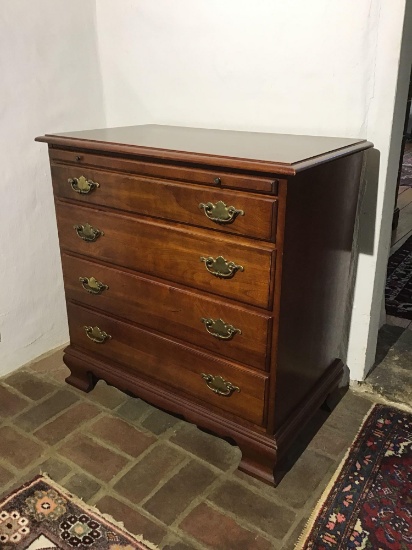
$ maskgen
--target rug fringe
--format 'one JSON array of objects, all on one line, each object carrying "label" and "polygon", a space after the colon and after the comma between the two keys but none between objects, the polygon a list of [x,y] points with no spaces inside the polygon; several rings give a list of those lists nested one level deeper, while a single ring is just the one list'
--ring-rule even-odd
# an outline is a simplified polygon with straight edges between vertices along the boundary
[{"label": "rug fringe", "polygon": [[361,432],[366,422],[373,412],[381,403],[374,403],[371,407],[363,419],[357,433],[339,465],[317,503],[295,545],[294,550],[304,550],[304,546],[313,526],[319,515],[326,500],[329,495],[330,491],[340,474],[349,456],[352,449],[358,440]]},{"label": "rug fringe", "polygon": [[123,530],[126,534],[137,542],[146,545],[149,550],[159,550],[158,546],[148,541],[141,535],[137,535],[132,533],[125,528],[123,522],[115,520],[111,515],[101,512],[97,507],[89,505],[80,498],[73,494],[53,480],[46,472],[42,472],[38,478],[42,477],[53,487],[81,507],[94,513],[101,516],[118,528]]}]

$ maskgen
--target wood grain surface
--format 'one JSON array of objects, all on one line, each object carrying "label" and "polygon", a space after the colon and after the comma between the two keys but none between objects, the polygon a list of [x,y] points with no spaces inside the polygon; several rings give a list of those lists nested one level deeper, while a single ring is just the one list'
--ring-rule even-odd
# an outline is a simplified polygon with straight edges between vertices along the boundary
[{"label": "wood grain surface", "polygon": [[[237,234],[272,241],[276,228],[276,200],[241,192],[225,191],[219,189],[140,177],[133,177],[123,174],[100,171],[90,168],[86,169],[76,166],[52,165],[53,184],[56,196],[74,201],[86,205],[102,205],[119,210],[137,213],[143,215],[206,228],[225,233]],[[218,223],[209,219],[200,204],[215,203],[223,201],[227,207],[232,206],[244,214],[235,216],[232,223]],[[69,179],[82,177],[97,183],[99,187],[86,194],[79,194],[72,189]]]},{"label": "wood grain surface", "polygon": [[[271,307],[271,271],[274,266],[274,248],[259,241],[234,240],[226,236],[217,237],[215,232],[179,228],[175,226],[151,222],[141,219],[55,201],[56,205],[60,242],[63,249],[111,263],[182,284],[218,295],[236,299],[242,302],[266,308]],[[221,279],[208,272],[201,257],[219,257],[220,256],[244,268],[229,279]],[[105,233],[94,242],[86,242],[77,236],[73,226],[86,223]]]},{"label": "wood grain surface", "polygon": [[[270,350],[271,316],[249,308],[240,307],[235,303],[224,300],[215,300],[205,294],[191,291],[144,276],[140,276],[129,270],[123,270],[62,253],[62,259],[64,280],[67,299],[114,315],[177,338],[214,353],[260,369],[266,369]],[[231,340],[220,340],[207,332],[201,318],[221,319],[241,330],[241,334],[235,334]],[[93,277],[110,287],[99,295],[90,294],[84,289],[79,281],[79,277]]]},{"label": "wood grain surface", "polygon": [[[114,319],[105,315],[68,303],[69,332],[72,345],[86,350],[104,358],[120,363],[149,379],[158,381],[180,393],[215,406],[259,425],[263,423],[265,389],[267,377],[255,371],[243,368],[217,358],[215,355],[196,352],[186,346],[150,332]],[[218,395],[208,388],[201,375],[202,373],[220,376],[240,389],[227,397]],[[85,334],[84,326],[96,326],[111,335],[111,339],[102,344],[93,343]]]}]

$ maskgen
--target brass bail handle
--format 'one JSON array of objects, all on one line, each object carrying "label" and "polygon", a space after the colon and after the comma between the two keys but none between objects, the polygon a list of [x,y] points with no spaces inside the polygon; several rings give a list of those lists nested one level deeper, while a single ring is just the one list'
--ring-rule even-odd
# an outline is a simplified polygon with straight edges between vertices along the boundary
[{"label": "brass bail handle", "polygon": [[202,318],[201,321],[203,322],[208,333],[218,339],[225,340],[231,340],[235,334],[241,335],[242,331],[232,325],[226,323],[221,319],[214,320],[210,318]]},{"label": "brass bail handle", "polygon": [[227,397],[231,396],[233,392],[240,392],[240,388],[227,381],[220,376],[216,376],[209,374],[202,373],[201,376],[205,380],[207,385],[209,389],[218,395]]},{"label": "brass bail handle", "polygon": [[99,281],[94,277],[79,277],[79,280],[82,286],[88,293],[97,295],[102,293],[103,291],[108,290],[109,286]]},{"label": "brass bail handle", "polygon": [[233,206],[227,206],[223,201],[218,201],[215,205],[211,202],[205,203],[199,203],[199,208],[204,210],[205,215],[212,221],[219,224],[228,224],[233,223],[237,216],[243,216],[245,211],[237,209]]},{"label": "brass bail handle", "polygon": [[99,237],[104,235],[104,232],[96,228],[93,228],[89,223],[83,224],[85,225],[79,224],[72,226],[76,231],[77,235],[83,240],[87,242],[92,242],[96,241]]},{"label": "brass bail handle", "polygon": [[104,343],[112,338],[112,336],[108,334],[97,326],[94,327],[90,326],[85,326],[83,327],[84,329],[87,337],[94,342],[99,344],[103,344]]},{"label": "brass bail handle", "polygon": [[80,194],[88,194],[93,190],[101,186],[100,184],[89,179],[83,176],[78,177],[80,178],[69,178],[68,181],[74,191]]},{"label": "brass bail handle", "polygon": [[232,261],[227,261],[222,256],[218,256],[216,259],[212,257],[200,257],[200,260],[205,263],[205,266],[208,272],[215,276],[219,278],[224,278],[228,279],[233,277],[237,271],[244,272],[244,267],[236,264]]}]

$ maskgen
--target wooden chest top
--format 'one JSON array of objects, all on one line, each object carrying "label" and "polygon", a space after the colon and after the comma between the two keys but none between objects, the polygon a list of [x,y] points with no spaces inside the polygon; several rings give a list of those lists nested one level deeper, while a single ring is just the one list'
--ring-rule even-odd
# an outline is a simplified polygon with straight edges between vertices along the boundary
[{"label": "wooden chest top", "polygon": [[56,146],[86,149],[141,156],[148,156],[166,160],[175,160],[241,169],[292,175],[301,170],[345,155],[371,147],[370,143],[363,139],[343,138],[221,130],[155,125],[134,126],[89,130],[47,135],[36,139]]}]

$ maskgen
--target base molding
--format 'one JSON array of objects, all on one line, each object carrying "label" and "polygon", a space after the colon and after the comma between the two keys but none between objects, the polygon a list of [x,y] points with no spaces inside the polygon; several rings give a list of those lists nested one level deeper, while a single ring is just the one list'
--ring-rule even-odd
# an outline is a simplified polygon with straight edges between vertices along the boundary
[{"label": "base molding", "polygon": [[234,421],[211,410],[210,409],[140,377],[124,368],[117,368],[70,346],[65,349],[64,360],[71,372],[65,382],[87,393],[92,390],[99,379],[127,393],[140,398],[160,408],[175,414],[192,423],[236,444],[243,454],[238,469],[268,484],[276,486],[285,473],[281,463],[287,450],[300,430],[322,404],[330,393],[337,388],[345,365],[339,360],[334,361],[319,382],[315,390],[313,389],[274,435],[265,433],[263,428],[254,426],[241,421]]}]

